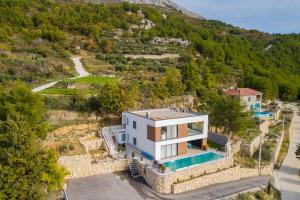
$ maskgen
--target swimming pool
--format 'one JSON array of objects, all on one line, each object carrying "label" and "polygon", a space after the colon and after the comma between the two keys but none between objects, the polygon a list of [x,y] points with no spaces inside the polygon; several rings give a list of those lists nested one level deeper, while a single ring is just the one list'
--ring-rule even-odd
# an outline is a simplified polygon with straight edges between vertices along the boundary
[{"label": "swimming pool", "polygon": [[221,155],[213,152],[207,152],[209,153],[205,153],[180,159],[163,163],[164,166],[169,168],[174,171],[178,170],[179,169],[203,163],[210,161],[215,160],[222,158],[224,158],[225,157]]},{"label": "swimming pool", "polygon": [[262,112],[255,112],[255,117],[269,117],[273,116],[273,113],[266,111]]}]

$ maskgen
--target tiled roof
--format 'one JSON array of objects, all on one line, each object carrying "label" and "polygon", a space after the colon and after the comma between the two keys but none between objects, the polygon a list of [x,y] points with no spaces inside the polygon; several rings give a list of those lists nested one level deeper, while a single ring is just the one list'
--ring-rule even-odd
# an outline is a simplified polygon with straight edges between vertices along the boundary
[{"label": "tiled roof", "polygon": [[248,88],[238,88],[236,89],[230,89],[225,91],[224,93],[228,95],[235,96],[246,96],[261,95],[262,93],[258,91]]}]

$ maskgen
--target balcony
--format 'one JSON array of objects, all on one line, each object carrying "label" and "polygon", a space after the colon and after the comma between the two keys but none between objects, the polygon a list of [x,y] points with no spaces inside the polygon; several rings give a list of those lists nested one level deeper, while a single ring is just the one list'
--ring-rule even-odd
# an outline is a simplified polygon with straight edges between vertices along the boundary
[{"label": "balcony", "polygon": [[200,135],[203,134],[203,130],[198,129],[194,129],[188,128],[188,136]]}]

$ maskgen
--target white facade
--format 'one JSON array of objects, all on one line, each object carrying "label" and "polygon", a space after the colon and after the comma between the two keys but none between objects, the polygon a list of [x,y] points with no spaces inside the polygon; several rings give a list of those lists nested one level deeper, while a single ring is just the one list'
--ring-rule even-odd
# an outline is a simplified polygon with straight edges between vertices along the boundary
[{"label": "white facade", "polygon": [[[161,109],[159,110],[151,110],[150,113],[157,111],[162,112],[166,111],[167,113],[170,112],[170,117],[165,117],[165,119],[157,120],[147,116],[142,116],[133,112],[126,112],[122,113],[122,123],[125,127],[127,136],[127,143],[128,143],[134,146],[142,152],[152,156],[156,160],[161,160],[161,147],[164,145],[173,144],[177,144],[179,143],[207,138],[208,130],[208,115],[202,115],[198,113],[190,113],[186,116],[182,113],[183,117],[172,118],[172,112],[175,112],[168,109]],[[178,138],[155,142],[147,138],[148,125],[155,127],[170,127],[176,125],[193,123],[195,122],[203,122],[203,130],[200,134],[192,135],[185,137]],[[134,129],[134,123],[137,124]],[[136,142],[134,145],[134,137]],[[176,114],[180,115],[180,113],[173,113]],[[180,110],[176,112],[181,112]]]},{"label": "white facade", "polygon": [[260,111],[261,109],[261,103],[262,99],[261,95],[252,95],[250,96],[241,96],[240,99],[242,104],[246,106],[246,109],[250,111],[253,110]]}]

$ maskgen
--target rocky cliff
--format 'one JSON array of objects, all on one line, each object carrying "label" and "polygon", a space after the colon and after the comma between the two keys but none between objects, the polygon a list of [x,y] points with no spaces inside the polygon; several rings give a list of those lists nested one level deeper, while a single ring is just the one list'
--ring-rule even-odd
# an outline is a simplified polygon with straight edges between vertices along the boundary
[{"label": "rocky cliff", "polygon": [[183,13],[188,16],[195,18],[203,18],[203,17],[197,14],[182,7],[175,3],[170,0],[63,0],[66,1],[72,1],[92,3],[118,3],[125,2],[139,4],[148,4],[156,6],[172,8]]}]

